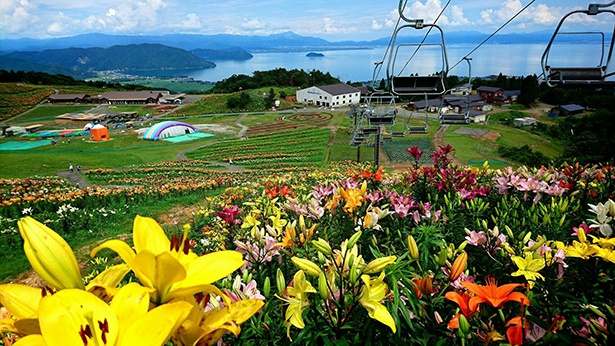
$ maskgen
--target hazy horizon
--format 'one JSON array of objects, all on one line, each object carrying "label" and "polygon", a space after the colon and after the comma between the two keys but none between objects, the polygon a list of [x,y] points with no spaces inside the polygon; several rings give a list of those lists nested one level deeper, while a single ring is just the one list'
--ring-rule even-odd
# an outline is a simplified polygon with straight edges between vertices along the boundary
[{"label": "hazy horizon", "polygon": [[[108,0],[103,4],[89,0],[78,2],[70,0],[8,0],[0,2],[0,39],[29,38],[40,39],[73,36],[81,34],[96,33],[115,35],[157,35],[178,33],[211,35],[224,34],[265,36],[290,31],[299,35],[317,37],[331,42],[372,40],[390,36],[398,18],[397,1],[382,3],[347,1],[328,2],[316,0],[308,4],[302,2],[283,0],[268,0],[248,3],[235,0],[191,1],[167,0]],[[440,12],[446,7],[437,23],[446,31],[476,31],[490,34],[532,0],[505,0],[499,3],[470,0],[445,1],[441,0],[413,1],[409,0],[405,15],[412,18],[423,18],[427,22],[433,22]],[[574,0],[536,0],[530,7],[509,24],[500,33],[518,33],[553,30],[562,16],[571,11],[586,9],[590,2]],[[578,16],[572,16],[570,21],[576,30],[602,30],[611,31],[613,16]]]}]

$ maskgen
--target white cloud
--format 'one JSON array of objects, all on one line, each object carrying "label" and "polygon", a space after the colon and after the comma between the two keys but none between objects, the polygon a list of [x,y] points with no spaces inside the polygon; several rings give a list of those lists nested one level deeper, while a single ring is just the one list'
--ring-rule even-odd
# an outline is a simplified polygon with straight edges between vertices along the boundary
[{"label": "white cloud", "polygon": [[383,26],[383,24],[379,23],[375,20],[372,20],[372,24],[371,28],[375,30],[378,30],[382,28]]},{"label": "white cloud", "polygon": [[182,23],[178,26],[181,28],[190,30],[191,29],[198,29],[202,28],[202,24],[200,19],[198,15],[194,13],[189,13],[188,15],[187,13],[185,20],[181,22]]},{"label": "white cloud", "polygon": [[249,18],[251,19],[245,18],[244,17],[241,27],[248,30],[256,30],[263,29],[267,26],[257,18]]},{"label": "white cloud", "polygon": [[457,26],[466,25],[470,24],[470,21],[466,18],[464,17],[464,13],[462,8],[458,6],[452,6],[451,9],[451,20],[449,24],[453,26]]},{"label": "white cloud", "polygon": [[0,2],[0,32],[9,34],[22,33],[40,22],[40,18],[32,13],[36,13],[36,6],[31,4],[26,0],[4,0]]},{"label": "white cloud", "polygon": [[243,32],[238,28],[230,26],[225,26],[225,31],[223,31],[227,34],[235,35],[239,35]]}]

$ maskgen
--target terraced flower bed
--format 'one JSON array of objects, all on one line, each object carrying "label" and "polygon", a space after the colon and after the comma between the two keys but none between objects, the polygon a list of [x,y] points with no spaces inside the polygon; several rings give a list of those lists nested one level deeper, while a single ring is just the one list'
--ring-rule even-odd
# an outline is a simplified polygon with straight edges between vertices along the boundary
[{"label": "terraced flower bed", "polygon": [[216,143],[187,154],[190,159],[206,161],[217,161],[226,162],[230,159],[235,164],[251,169],[290,167],[299,165],[320,166],[324,158],[330,133],[329,129],[313,128],[301,128],[277,131],[255,136],[248,136],[248,140],[234,139]]},{"label": "terraced flower bed", "polygon": [[385,142],[383,146],[385,152],[391,162],[411,162],[411,157],[407,150],[409,147],[416,146],[422,150],[424,154],[421,158],[421,163],[428,163],[431,161],[430,157],[433,151],[429,138],[421,138],[419,139],[411,139],[395,140],[391,142]]}]

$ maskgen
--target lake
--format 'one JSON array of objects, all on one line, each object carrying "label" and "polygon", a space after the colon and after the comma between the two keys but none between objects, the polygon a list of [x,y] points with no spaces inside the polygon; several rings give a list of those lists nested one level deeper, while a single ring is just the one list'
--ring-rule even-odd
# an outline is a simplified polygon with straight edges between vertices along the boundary
[{"label": "lake", "polygon": [[[207,69],[166,70],[144,71],[128,71],[128,73],[147,76],[188,76],[196,80],[216,82],[229,77],[234,74],[243,74],[250,75],[255,71],[265,71],[277,68],[312,70],[327,72],[343,81],[372,81],[375,63],[383,60],[386,46],[370,49],[359,49],[319,51],[324,57],[306,57],[307,52],[279,52],[253,53],[253,59],[242,61],[216,61],[216,67]],[[546,46],[541,44],[485,44],[471,55],[471,76],[476,77],[501,74],[509,76],[523,76],[542,73],[541,66],[541,57]],[[400,46],[396,51],[396,58],[391,61],[390,70],[395,74],[400,71],[411,73],[427,74],[442,70],[442,50],[440,46],[423,46],[405,67],[406,63],[416,49],[416,45]],[[600,62],[601,46],[593,44],[563,44],[552,48],[549,60],[550,65],[579,67],[598,66]],[[468,63],[461,59],[474,49],[477,45],[459,44],[457,45],[448,45],[446,50],[450,68],[449,75],[468,76],[469,70]],[[385,61],[376,81],[386,77],[386,69],[387,61]]]}]

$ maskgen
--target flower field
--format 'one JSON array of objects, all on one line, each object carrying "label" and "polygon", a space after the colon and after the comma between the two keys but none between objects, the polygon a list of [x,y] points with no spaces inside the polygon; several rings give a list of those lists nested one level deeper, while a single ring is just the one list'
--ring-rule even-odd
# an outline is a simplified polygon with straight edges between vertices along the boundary
[{"label": "flower field", "polygon": [[[90,180],[117,188],[78,189],[52,178],[2,181],[2,201],[3,229],[11,228],[13,250],[23,243],[31,265],[49,285],[42,290],[14,284],[0,285],[0,300],[5,318],[1,325],[5,344],[57,340],[58,317],[70,312],[73,323],[62,328],[74,331],[75,345],[134,337],[160,330],[159,337],[147,344],[320,344],[499,345],[608,345],[615,332],[615,255],[613,237],[615,210],[615,167],[566,164],[560,167],[497,169],[456,166],[450,162],[451,147],[441,147],[430,153],[415,145],[405,151],[414,164],[408,172],[391,174],[355,163],[340,163],[325,171],[280,169],[222,172],[198,160],[167,162],[115,170],[101,169],[86,172]],[[71,258],[72,251],[57,234],[38,222],[43,222],[64,237],[104,221],[104,214],[124,213],[145,200],[200,192],[204,194],[198,208],[173,227],[163,230],[153,219],[137,216],[134,221],[132,246],[115,239],[98,245],[91,253],[96,264],[84,271]],[[142,322],[128,321],[117,307],[134,305],[138,296],[150,305],[131,308]],[[218,148],[220,162],[229,155],[240,161],[239,153]],[[257,155],[260,144],[242,148],[245,155]],[[21,320],[31,318],[40,329],[29,329]],[[157,322],[165,315],[164,327]],[[290,137],[302,141],[298,133]],[[54,239],[43,243],[36,239]]]},{"label": "flower field", "polygon": [[273,132],[267,131],[260,135],[251,136],[249,141],[244,141],[240,139],[232,139],[215,143],[209,146],[200,148],[187,154],[188,157],[195,160],[228,162],[230,158],[234,164],[255,170],[267,170],[300,166],[304,167],[308,166],[317,167],[323,163],[328,141],[331,133],[329,129],[308,127],[308,128],[289,129]]}]

